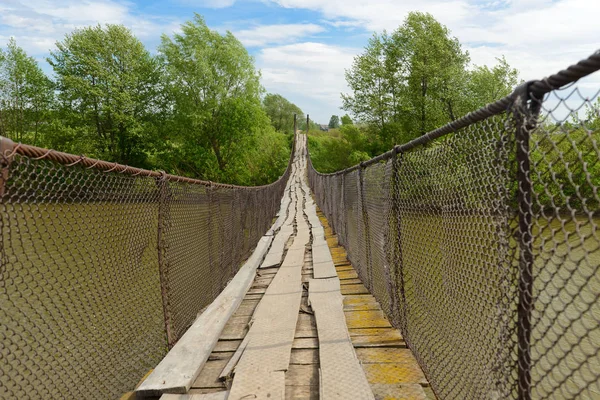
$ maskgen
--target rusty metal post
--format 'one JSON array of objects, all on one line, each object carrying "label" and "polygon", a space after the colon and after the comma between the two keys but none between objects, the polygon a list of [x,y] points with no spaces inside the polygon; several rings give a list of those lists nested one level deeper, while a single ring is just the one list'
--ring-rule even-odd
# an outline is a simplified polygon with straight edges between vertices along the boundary
[{"label": "rusty metal post", "polygon": [[369,218],[368,213],[365,206],[364,183],[363,171],[365,167],[362,161],[358,169],[359,179],[359,185],[360,197],[361,211],[363,222],[365,229],[365,239],[366,247],[365,249],[367,262],[367,266],[366,277],[368,281],[366,287],[373,293],[373,286],[372,282],[373,278],[372,268],[371,239],[369,224]]},{"label": "rusty metal post", "polygon": [[[339,205],[341,208],[341,214],[342,212],[341,218],[338,218],[339,221],[341,221],[338,236],[338,243],[345,246],[346,244],[346,236],[347,230],[346,223],[347,225],[346,209],[346,205],[345,182],[345,174],[341,174],[341,204]],[[342,241],[340,241],[340,237],[342,237]]]},{"label": "rusty metal post", "polygon": [[400,189],[397,178],[402,160],[402,153],[400,153],[398,147],[395,147],[392,162],[392,172],[391,177],[392,181],[390,186],[392,205],[391,211],[392,217],[391,225],[392,231],[388,242],[395,244],[391,250],[393,255],[390,263],[393,267],[393,275],[390,271],[390,284],[388,288],[391,298],[391,312],[395,320],[391,322],[400,328],[404,337],[408,337],[408,332],[406,313],[406,300],[404,278],[404,271],[402,247],[402,223],[399,204],[399,195]]},{"label": "rusty metal post", "polygon": [[11,140],[7,138],[0,136],[0,201],[3,196],[5,192],[6,181],[7,182],[9,178],[9,168],[11,160],[10,160],[9,156],[15,147],[15,143]]},{"label": "rusty metal post", "polygon": [[517,239],[519,245],[518,318],[517,334],[518,338],[518,400],[531,400],[531,322],[533,307],[533,266],[532,203],[532,183],[530,173],[530,131],[535,127],[541,104],[540,99],[529,99],[529,82],[523,84],[515,90],[515,98],[512,109],[515,120],[515,132],[518,190],[517,194],[518,208],[519,234]]},{"label": "rusty metal post", "polygon": [[161,172],[161,176],[157,178],[157,184],[159,192],[158,215],[158,235],[157,239],[159,276],[160,282],[164,321],[167,339],[168,349],[172,348],[175,343],[175,338],[173,332],[173,324],[169,300],[170,292],[169,288],[168,263],[166,255],[167,244],[165,236],[168,225],[170,210],[169,211],[170,203],[169,182],[165,172]]}]

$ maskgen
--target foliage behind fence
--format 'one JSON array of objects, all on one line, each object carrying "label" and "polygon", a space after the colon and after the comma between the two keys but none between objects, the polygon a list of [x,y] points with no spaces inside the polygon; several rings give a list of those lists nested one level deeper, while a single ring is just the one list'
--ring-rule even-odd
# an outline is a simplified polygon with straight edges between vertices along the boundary
[{"label": "foliage behind fence", "polygon": [[583,97],[578,89],[564,86],[600,68],[600,53],[547,79],[522,84],[513,94],[385,154],[335,174],[319,174],[310,164],[309,181],[318,201],[364,283],[378,299],[415,354],[440,399],[584,399],[600,397],[600,238],[597,233],[600,189],[600,125],[597,118],[597,96]]},{"label": "foliage behind fence", "polygon": [[198,313],[218,295],[270,225],[279,205],[289,171],[273,184],[259,187],[242,187],[204,182],[12,143],[2,138],[0,192],[0,398],[115,398],[134,387],[141,377],[157,364],[193,321]]}]

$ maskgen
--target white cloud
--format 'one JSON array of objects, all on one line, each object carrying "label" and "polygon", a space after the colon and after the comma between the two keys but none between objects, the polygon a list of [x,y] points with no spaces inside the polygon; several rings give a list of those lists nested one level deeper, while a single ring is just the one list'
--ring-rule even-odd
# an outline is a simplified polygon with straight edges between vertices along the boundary
[{"label": "white cloud", "polygon": [[231,6],[235,4],[237,0],[178,0],[179,3],[185,4],[189,6],[193,6],[207,8],[226,8]]},{"label": "white cloud", "polygon": [[123,24],[131,29],[135,35],[142,39],[149,38],[158,38],[161,32],[170,32],[176,27],[177,23],[173,18],[155,17],[137,14],[130,3],[120,3],[110,0],[86,0],[82,1],[72,0],[10,0],[7,4],[0,6],[0,46],[4,46],[7,39],[11,36],[16,38],[18,44],[32,55],[43,55],[53,48],[56,41],[62,39],[65,34],[83,26],[112,23],[117,24]]},{"label": "white cloud", "polygon": [[339,114],[340,93],[348,91],[344,76],[344,69],[350,67],[354,57],[361,49],[348,48],[312,42],[300,43],[263,49],[257,57],[257,63],[262,72],[263,83],[268,91],[282,94],[295,103],[306,112],[310,112],[314,119],[327,122],[332,114]]},{"label": "white cloud", "polygon": [[324,27],[314,24],[276,24],[274,25],[261,25],[250,29],[238,30],[233,32],[238,39],[246,46],[253,47],[263,46],[267,44],[280,44],[288,42],[324,31]]},{"label": "white cloud", "polygon": [[[600,47],[600,25],[597,21],[600,10],[600,0],[506,0],[482,2],[471,0],[406,0],[401,2],[393,0],[330,0],[326,2],[319,0],[269,0],[283,7],[309,9],[321,13],[330,25],[342,28],[346,27],[361,26],[368,32],[396,29],[401,24],[410,11],[430,12],[436,19],[447,26],[469,52],[473,63],[490,65],[495,64],[495,58],[505,55],[508,63],[520,71],[520,78],[525,80],[539,79],[565,68],[588,56]],[[592,96],[600,85],[600,72],[582,81],[579,85]],[[343,80],[343,69],[340,65],[335,72],[328,69],[322,77],[315,75],[310,79],[320,81],[330,78]],[[332,104],[339,105],[341,100],[331,97]],[[297,88],[305,94],[311,89]]]},{"label": "white cloud", "polygon": [[445,24],[463,20],[471,11],[472,7],[466,0],[407,0],[403,1],[391,0],[330,0],[326,1],[318,0],[269,0],[285,8],[303,8],[321,12],[327,18],[333,21],[338,21],[342,18],[347,24],[349,19],[359,22],[366,30],[378,31],[395,29],[399,25],[410,11],[417,10],[434,14]]},{"label": "white cloud", "polygon": [[270,0],[284,7],[309,9],[320,12],[335,26],[358,24],[371,31],[393,30],[402,23],[408,12],[415,10],[432,13],[436,19],[447,25],[470,52],[476,64],[493,63],[495,57],[506,55],[508,61],[521,71],[521,77],[525,79],[539,78],[557,71],[587,56],[600,47],[600,24],[596,23],[600,11],[600,2],[593,0],[542,0],[492,1],[485,3],[462,0],[443,1],[439,0],[409,0],[400,2],[392,0],[331,0],[324,2],[317,0]]}]

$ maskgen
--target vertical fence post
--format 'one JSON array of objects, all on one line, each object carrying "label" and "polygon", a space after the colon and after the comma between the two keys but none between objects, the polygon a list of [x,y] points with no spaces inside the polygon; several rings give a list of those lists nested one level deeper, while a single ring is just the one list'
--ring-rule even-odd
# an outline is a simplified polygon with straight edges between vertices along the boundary
[{"label": "vertical fence post", "polygon": [[12,151],[14,149],[15,145],[13,141],[7,138],[0,136],[0,198],[4,195],[6,182],[7,182],[9,178],[9,174],[10,160],[8,156]]},{"label": "vertical fence post", "polygon": [[397,145],[394,149],[394,155],[392,158],[392,181],[390,185],[392,205],[391,213],[393,218],[391,223],[393,228],[389,240],[396,245],[392,247],[392,254],[391,263],[394,267],[393,276],[390,280],[389,290],[390,290],[392,314],[395,319],[394,324],[399,326],[405,339],[408,337],[408,331],[406,313],[406,301],[404,279],[404,268],[402,248],[402,224],[399,203],[399,193],[401,189],[398,184],[397,179],[402,160],[402,153],[399,152]]},{"label": "vertical fence post", "polygon": [[298,114],[294,113],[294,124],[293,126],[294,132],[293,131],[294,139],[297,131],[297,115]]},{"label": "vertical fence post", "polygon": [[367,286],[371,292],[373,291],[372,276],[372,267],[371,244],[369,224],[369,218],[368,213],[365,207],[364,180],[364,162],[361,162],[358,169],[359,179],[359,184],[361,211],[363,223],[365,230],[364,234],[366,246],[365,250],[366,254],[367,264],[366,269],[367,267],[366,276],[368,281]]},{"label": "vertical fence post", "polygon": [[169,182],[164,172],[161,172],[161,176],[157,178],[157,183],[159,190],[158,217],[158,232],[157,237],[159,274],[164,321],[168,347],[170,349],[175,343],[175,338],[172,329],[173,325],[169,299],[170,293],[169,289],[168,270],[168,263],[166,257],[166,242],[165,235],[168,224],[169,214],[169,203],[170,199],[169,192]]},{"label": "vertical fence post", "polygon": [[[518,324],[517,328],[518,344],[518,399],[523,400],[531,400],[531,320],[533,308],[533,247],[532,224],[532,183],[530,173],[530,132],[535,126],[541,105],[540,99],[529,99],[529,83],[524,83],[515,90],[515,98],[512,109],[515,120],[515,133],[518,189],[517,193],[519,229],[518,227],[519,263],[518,286]],[[526,104],[530,100],[531,105]]]},{"label": "vertical fence post", "polygon": [[[340,221],[340,231],[338,234],[338,242],[342,245],[346,246],[347,220],[346,214],[347,214],[346,202],[345,185],[345,178],[346,174],[342,172],[341,177],[341,192],[342,190],[341,199],[341,217],[338,212],[338,221]],[[342,237],[342,241],[340,241],[340,232]]]},{"label": "vertical fence post", "polygon": [[309,125],[310,121],[309,114],[307,114],[306,119],[306,130],[308,136],[309,130]]}]

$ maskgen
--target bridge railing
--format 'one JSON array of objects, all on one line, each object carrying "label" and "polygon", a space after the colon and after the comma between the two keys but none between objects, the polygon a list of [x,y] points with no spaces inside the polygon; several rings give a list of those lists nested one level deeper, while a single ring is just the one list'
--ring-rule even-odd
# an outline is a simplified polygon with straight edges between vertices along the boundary
[{"label": "bridge railing", "polygon": [[224,185],[135,168],[15,143],[1,137],[0,149],[0,399],[40,398],[116,398],[133,387],[150,369],[154,368],[197,316],[221,291],[268,229],[277,210],[291,169],[290,164],[282,177],[270,185],[255,187]]},{"label": "bridge railing", "polygon": [[321,175],[309,163],[309,181],[321,209],[325,213],[363,282],[380,302],[393,323],[398,326],[440,399],[585,399],[599,397],[600,353],[600,120],[597,83],[591,96],[569,84],[600,69],[600,52],[587,59],[543,80],[528,82],[518,87],[511,95],[373,159],[337,173]]}]

